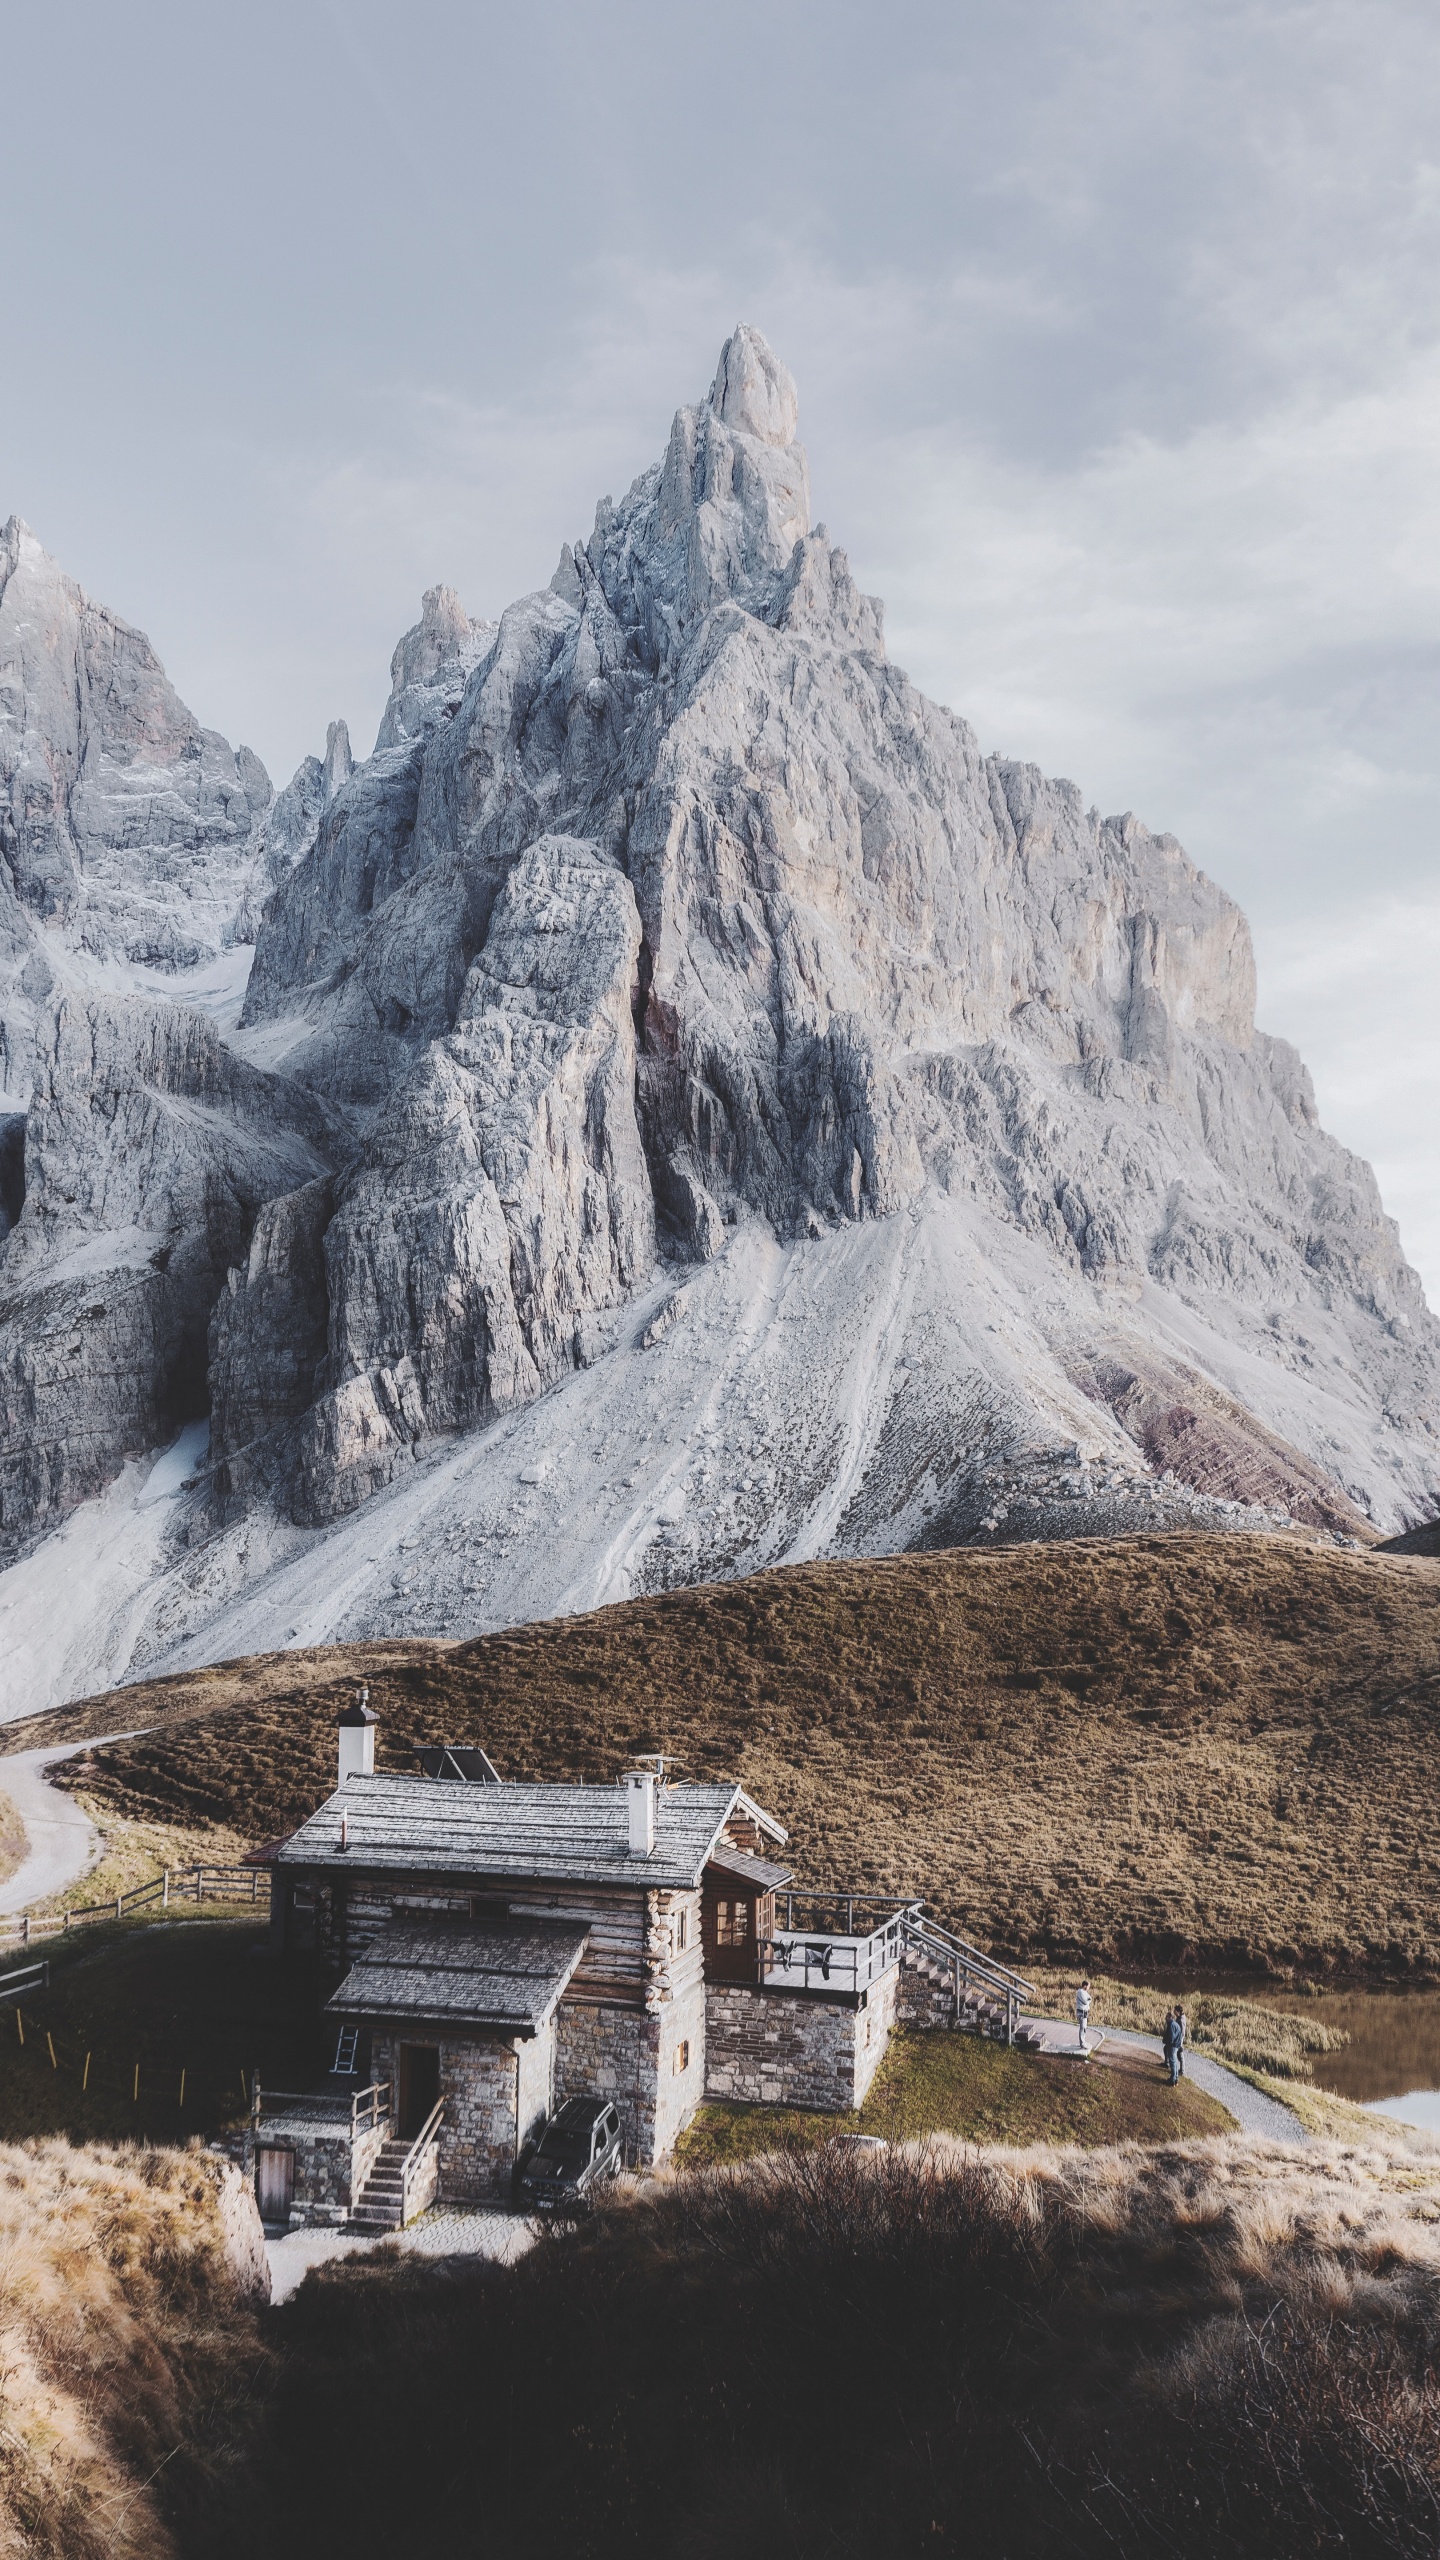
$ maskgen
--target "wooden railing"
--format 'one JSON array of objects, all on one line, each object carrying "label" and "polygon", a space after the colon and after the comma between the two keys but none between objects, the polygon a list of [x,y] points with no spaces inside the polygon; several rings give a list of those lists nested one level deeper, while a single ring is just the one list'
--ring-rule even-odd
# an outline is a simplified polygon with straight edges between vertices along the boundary
[{"label": "wooden railing", "polygon": [[392,2083],[378,2082],[352,2094],[342,2091],[313,2090],[305,2092],[263,2090],[257,2074],[252,2081],[251,2122],[256,2131],[266,2117],[294,2116],[343,2125],[348,2118],[351,2143],[377,2128],[390,2114]]},{"label": "wooden railing", "polygon": [[0,1976],[0,1995],[14,1997],[24,1992],[49,1989],[50,1967],[48,1961],[42,1960]]},{"label": "wooden railing", "polygon": [[89,1905],[74,1907],[53,1915],[34,1917],[28,1914],[9,1922],[0,1922],[0,1939],[28,1946],[34,1939],[68,1932],[71,1927],[97,1921],[124,1919],[137,1911],[156,1904],[163,1908],[192,1899],[197,1904],[220,1901],[257,1905],[268,1896],[268,1871],[257,1867],[198,1863],[164,1870],[160,1876]]},{"label": "wooden railing", "polygon": [[401,2228],[409,2221],[412,2181],[422,2162],[425,2154],[435,2140],[444,2112],[444,2101],[442,2097],[434,2106],[421,2129],[412,2142],[402,2165]]}]

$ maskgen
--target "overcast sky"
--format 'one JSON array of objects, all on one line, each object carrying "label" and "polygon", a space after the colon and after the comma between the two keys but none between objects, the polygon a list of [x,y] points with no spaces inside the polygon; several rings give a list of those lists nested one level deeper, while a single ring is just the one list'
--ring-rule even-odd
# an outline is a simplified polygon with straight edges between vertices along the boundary
[{"label": "overcast sky", "polygon": [[1263,1023],[1303,1047],[1330,1127],[1376,1163],[1388,1205],[1440,1305],[1440,866],[1440,493],[1440,11],[1432,0],[1281,6],[1186,0],[726,0],[527,1],[226,0],[74,0],[64,13],[1,0],[7,103],[0,181],[10,291],[0,368],[0,517],[17,509],[76,578],[148,632],[184,698],[283,779],[343,713],[362,752],[379,720],[392,644],[440,578],[479,614],[548,579],[559,547],[661,450],[674,406],[704,393],[722,337],[739,316],[763,328],[797,375],[817,510],[887,607],[891,652],[994,747],[1071,775],[1106,812],[1134,807],[1243,901],[1256,928]]}]

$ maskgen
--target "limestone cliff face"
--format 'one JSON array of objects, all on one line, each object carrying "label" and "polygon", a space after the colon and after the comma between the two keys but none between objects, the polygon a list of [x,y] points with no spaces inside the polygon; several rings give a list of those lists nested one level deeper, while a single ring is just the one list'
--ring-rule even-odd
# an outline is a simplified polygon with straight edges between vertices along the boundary
[{"label": "limestone cliff face", "polygon": [[313,1095],[260,1075],[227,1052],[212,1023],[185,1007],[189,987],[253,932],[264,887],[270,784],[259,759],[204,728],[177,697],[145,635],[84,594],[16,518],[0,530],[0,1080],[8,1103],[0,1127],[0,1555],[109,1482],[126,1456],[145,1454],[205,1408],[207,1315],[230,1262],[243,1250],[257,1203],[325,1163],[332,1122]]},{"label": "limestone cliff face", "polygon": [[469,1427],[532,1397],[575,1363],[577,1332],[587,1314],[627,1296],[651,1274],[656,1252],[651,1189],[634,1117],[635,1033],[630,1006],[641,928],[625,876],[581,841],[544,836],[517,861],[498,897],[483,953],[469,973],[454,1032],[434,1043],[376,1123],[324,1240],[329,1302],[329,1388],[308,1419],[301,1439],[299,1501],[305,1516],[324,1520],[385,1480],[426,1434]]},{"label": "limestone cliff face", "polygon": [[230,1266],[244,1253],[259,1205],[323,1171],[333,1137],[328,1113],[309,1093],[246,1065],[227,1051],[208,1020],[179,1006],[140,1000],[68,1000],[54,1009],[25,1128],[26,1198],[0,1255],[0,1355],[4,1424],[0,1448],[0,1553],[104,1486],[123,1460],[162,1445],[207,1403],[206,1349],[209,1314]]},{"label": "limestone cliff face", "polygon": [[[182,1157],[145,1038],[126,1031],[119,1175],[105,1079],[61,1028],[24,1144],[30,1186],[0,1281],[32,1288],[68,1251],[54,1200],[111,1236],[167,1183],[198,1274],[185,1321],[210,1401],[213,1518],[228,1526],[257,1505],[312,1532],[588,1370],[650,1357],[676,1382],[712,1378],[645,1528],[606,1545],[627,1588],[818,1552],[1136,1523],[1234,1506],[1347,1531],[1422,1514],[1436,1498],[1438,1334],[1366,1169],[1322,1132],[1301,1061],[1257,1029],[1246,921],[1171,838],[1088,807],[1076,786],[995,755],[888,661],[881,615],[812,513],[793,382],[757,333],[736,331],[705,399],[677,413],[665,454],[562,555],[550,586],[479,624],[441,587],[397,648],[375,753],[356,765],[340,723],[248,838],[257,947],[233,1052],[284,1074],[261,1101],[192,1061]],[[759,1364],[741,1478],[715,1456],[736,1346]],[[37,820],[25,877],[77,896]],[[659,1421],[633,1416],[629,1484],[642,1482]],[[558,1571],[526,1605],[558,1606],[582,1587]],[[17,1383],[17,1447],[40,1433]],[[684,1283],[650,1304],[668,1266]]]},{"label": "limestone cliff face", "polygon": [[247,899],[272,788],[259,758],[202,727],[176,695],[145,635],[88,597],[50,558],[26,525],[14,517],[0,531],[0,1075],[10,1091],[28,1095],[36,1032],[46,1000],[72,977],[71,961],[103,961],[167,972],[191,970],[235,941],[235,918]]}]

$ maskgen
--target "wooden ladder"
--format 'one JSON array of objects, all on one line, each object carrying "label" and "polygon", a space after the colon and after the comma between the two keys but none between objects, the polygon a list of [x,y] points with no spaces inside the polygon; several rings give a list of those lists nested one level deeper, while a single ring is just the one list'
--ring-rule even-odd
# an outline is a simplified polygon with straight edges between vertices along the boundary
[{"label": "wooden ladder", "polygon": [[356,2070],[359,2035],[360,2029],[354,2026],[343,2026],[339,2031],[335,2056],[332,2066],[332,2075],[353,2076]]}]

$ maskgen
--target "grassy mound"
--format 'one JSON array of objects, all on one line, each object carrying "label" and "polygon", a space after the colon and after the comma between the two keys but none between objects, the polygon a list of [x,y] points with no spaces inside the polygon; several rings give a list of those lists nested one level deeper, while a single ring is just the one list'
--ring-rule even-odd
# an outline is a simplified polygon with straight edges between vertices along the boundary
[{"label": "grassy mound", "polygon": [[24,1826],[16,1809],[7,1797],[0,1795],[0,1882],[6,1881],[17,1869],[27,1853],[28,1844]]},{"label": "grassy mound", "polygon": [[1113,2048],[1104,2060],[1084,2062],[1037,2056],[967,2034],[900,2032],[893,2036],[884,2062],[860,2111],[843,2117],[725,2102],[705,2104],[681,2141],[676,2157],[684,2168],[732,2162],[778,2150],[814,2149],[841,2133],[876,2135],[891,2143],[943,2134],[988,2146],[1064,2144],[1098,2147],[1129,2140],[1152,2143],[1230,2132],[1234,2122],[1225,2109],[1187,2080],[1172,2088],[1157,2056]]},{"label": "grassy mound", "polygon": [[353,1678],[367,1676],[381,1717],[381,1763],[419,1739],[480,1739],[506,1776],[611,1776],[640,1748],[671,1751],[683,1776],[737,1775],[790,1825],[797,1866],[807,1880],[919,1892],[965,1931],[1020,1955],[1070,1961],[1235,1963],[1406,1979],[1440,1978],[1440,1572],[1429,1562],[1318,1550],[1287,1541],[1182,1535],[800,1566],[452,1645],[391,1643],[270,1657],[136,1686],[11,1730],[12,1748],[153,1721],[155,1730],[69,1766],[68,1780],[120,1817],[275,1834],[291,1828],[333,1784],[335,1715]]}]

